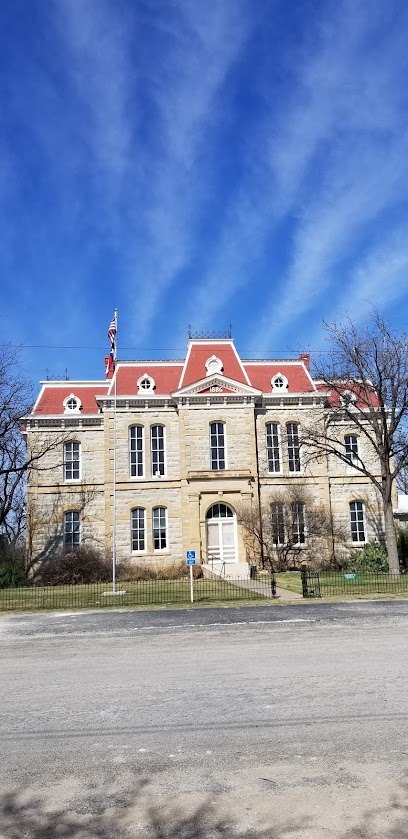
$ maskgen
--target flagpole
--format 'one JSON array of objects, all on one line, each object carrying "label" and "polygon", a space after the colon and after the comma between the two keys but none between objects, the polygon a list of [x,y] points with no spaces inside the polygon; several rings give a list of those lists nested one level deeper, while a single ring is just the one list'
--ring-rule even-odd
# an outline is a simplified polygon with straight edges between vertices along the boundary
[{"label": "flagpole", "polygon": [[[114,376],[114,415],[113,430],[114,434],[113,445],[113,522],[112,545],[112,591],[116,593],[116,409],[117,387],[117,373],[116,369],[117,349],[117,333],[115,333],[113,352]],[[114,315],[116,327],[117,330],[117,310],[115,310],[115,315]]]}]

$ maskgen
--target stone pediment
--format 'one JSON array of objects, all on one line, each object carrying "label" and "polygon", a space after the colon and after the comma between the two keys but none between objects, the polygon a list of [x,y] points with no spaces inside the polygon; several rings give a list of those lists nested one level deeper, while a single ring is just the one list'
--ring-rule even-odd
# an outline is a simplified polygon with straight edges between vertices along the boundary
[{"label": "stone pediment", "polygon": [[171,394],[172,397],[201,396],[199,395],[228,395],[257,396],[261,395],[261,391],[248,385],[230,379],[219,373],[216,373],[176,391]]}]

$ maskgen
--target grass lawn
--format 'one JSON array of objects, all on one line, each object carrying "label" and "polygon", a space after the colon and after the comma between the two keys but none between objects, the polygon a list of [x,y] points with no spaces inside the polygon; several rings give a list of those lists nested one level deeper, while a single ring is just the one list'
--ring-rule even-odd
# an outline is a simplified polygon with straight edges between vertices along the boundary
[{"label": "grass lawn", "polygon": [[118,582],[116,586],[117,592],[126,592],[123,594],[111,595],[112,587],[109,583],[84,584],[71,586],[41,586],[3,589],[0,590],[0,611],[29,611],[33,610],[120,607],[142,607],[168,605],[178,606],[203,605],[222,605],[229,603],[249,604],[258,601],[271,602],[260,593],[242,588],[227,580],[211,579],[203,579],[194,580],[194,605],[190,599],[190,584],[189,579]]},{"label": "grass lawn", "polygon": [[[398,578],[392,577],[387,573],[358,572],[355,576],[348,576],[347,572],[329,571],[319,572],[320,597],[338,596],[343,595],[360,597],[366,593],[373,594],[389,593],[396,594],[408,592],[408,575],[402,575]],[[275,574],[277,586],[298,593],[302,593],[301,577],[299,572],[288,571]]]},{"label": "grass lawn", "polygon": [[285,572],[279,572],[275,574],[276,582],[277,586],[286,590],[297,593],[302,594],[302,585],[301,581],[300,572],[296,571],[289,571]]}]

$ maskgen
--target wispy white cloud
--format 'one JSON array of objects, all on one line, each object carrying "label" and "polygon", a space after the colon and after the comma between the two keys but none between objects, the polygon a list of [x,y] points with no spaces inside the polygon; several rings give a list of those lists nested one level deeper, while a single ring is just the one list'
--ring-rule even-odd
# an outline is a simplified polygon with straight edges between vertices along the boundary
[{"label": "wispy white cloud", "polygon": [[[129,257],[139,277],[138,300],[133,309],[135,332],[141,340],[152,328],[163,293],[177,282],[177,276],[191,261],[202,210],[214,187],[207,169],[207,142],[222,117],[221,89],[251,32],[251,23],[246,2],[228,1],[206,5],[181,0],[166,9],[175,11],[176,18],[162,20],[159,13],[152,21],[153,28],[166,29],[160,61],[155,57],[144,70],[157,117],[158,133],[156,140],[160,147],[160,160],[147,154],[146,165],[148,179],[143,188],[143,213],[144,245],[142,251]],[[144,316],[140,322],[140,310]],[[171,38],[167,38],[170,28]]]},{"label": "wispy white cloud", "polygon": [[[401,121],[407,102],[401,79],[405,65],[404,28],[396,29],[387,18],[384,4],[378,0],[368,9],[345,0],[339,4],[327,5],[324,19],[313,22],[298,50],[291,53],[287,69],[290,80],[285,98],[269,99],[264,81],[264,96],[268,106],[261,124],[257,125],[248,144],[253,154],[241,182],[235,192],[201,286],[190,303],[190,310],[210,322],[247,283],[252,283],[256,324],[251,343],[266,350],[273,336],[274,345],[317,302],[324,305],[324,297],[334,281],[334,268],[356,247],[360,237],[365,236],[369,227],[401,199],[401,186],[408,174],[407,135],[401,132]],[[289,221],[293,232],[289,264],[281,277],[271,275],[269,301],[265,307],[264,279],[257,299],[257,261],[278,235],[281,224]]]}]

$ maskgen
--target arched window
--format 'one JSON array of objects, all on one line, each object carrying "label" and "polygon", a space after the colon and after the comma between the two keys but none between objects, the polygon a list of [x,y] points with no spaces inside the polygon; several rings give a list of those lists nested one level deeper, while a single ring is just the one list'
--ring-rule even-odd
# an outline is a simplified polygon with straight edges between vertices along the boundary
[{"label": "arched window", "polygon": [[167,547],[168,540],[167,533],[167,511],[165,507],[155,507],[152,512],[153,542],[154,551],[165,550]]},{"label": "arched window", "polygon": [[64,532],[63,536],[64,546],[68,548],[72,548],[80,544],[80,513],[77,511],[68,511],[64,513]]},{"label": "arched window", "polygon": [[365,516],[364,505],[362,501],[354,501],[349,504],[350,514],[350,524],[352,540],[354,542],[361,543],[365,542]]},{"label": "arched window", "polygon": [[224,470],[226,467],[226,447],[225,422],[212,422],[210,425],[210,461],[212,470]]},{"label": "arched window", "polygon": [[275,422],[271,423],[267,423],[265,428],[266,430],[266,445],[267,455],[268,471],[272,473],[281,472],[280,439],[280,431],[279,424]]},{"label": "arched window", "polygon": [[234,515],[232,510],[229,506],[224,503],[216,503],[211,506],[207,512],[206,517],[207,519],[216,518],[233,518]]},{"label": "arched window", "polygon": [[278,502],[273,502],[271,505],[271,519],[272,543],[276,546],[284,545],[285,540],[285,525],[283,504]]},{"label": "arched window", "polygon": [[358,436],[349,434],[344,436],[345,450],[345,455],[350,464],[353,464],[359,460],[358,443]]},{"label": "arched window", "polygon": [[71,441],[64,444],[64,477],[65,481],[74,481],[80,479],[80,444],[76,441]]},{"label": "arched window", "polygon": [[223,365],[221,360],[214,355],[207,359],[205,363],[206,371],[206,375],[208,376],[212,375],[216,373],[223,373]]},{"label": "arched window", "polygon": [[80,412],[82,408],[82,404],[79,398],[75,394],[71,393],[68,397],[65,398],[63,402],[64,412],[67,413]]},{"label": "arched window", "polygon": [[151,462],[152,476],[156,477],[165,476],[165,430],[163,425],[153,425],[151,428]]},{"label": "arched window", "polygon": [[207,561],[211,564],[219,562],[224,563],[232,563],[237,561],[238,554],[237,525],[236,517],[233,511],[227,504],[220,502],[212,505],[208,510],[206,516],[206,539]]},{"label": "arched window", "polygon": [[138,507],[131,511],[131,548],[133,552],[141,552],[146,550],[146,512],[144,508]]},{"label": "arched window", "polygon": [[155,383],[153,378],[146,373],[137,381],[138,390],[138,394],[142,394],[146,393],[153,392],[155,388]]},{"label": "arched window", "polygon": [[287,438],[288,454],[289,472],[300,472],[301,468],[300,457],[299,425],[297,422],[290,422],[286,424]]},{"label": "arched window", "polygon": [[288,388],[288,380],[283,374],[279,373],[272,378],[271,383],[273,392],[285,392]]},{"label": "arched window", "polygon": [[304,544],[306,540],[305,510],[305,505],[302,503],[294,503],[291,505],[292,523],[292,537],[294,545]]},{"label": "arched window", "polygon": [[143,426],[137,425],[129,427],[129,457],[130,477],[143,477],[144,473],[144,430]]}]

